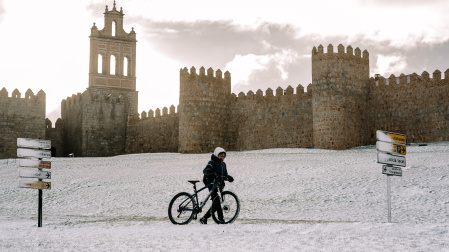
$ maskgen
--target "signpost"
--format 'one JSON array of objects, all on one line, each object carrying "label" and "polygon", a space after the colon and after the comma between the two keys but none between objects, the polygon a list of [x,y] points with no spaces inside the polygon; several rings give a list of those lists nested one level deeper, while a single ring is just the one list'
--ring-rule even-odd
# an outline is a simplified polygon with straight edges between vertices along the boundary
[{"label": "signpost", "polygon": [[402,176],[402,170],[400,167],[406,167],[406,157],[405,159],[406,151],[406,136],[402,134],[383,131],[378,130],[376,133],[377,141],[376,145],[378,153],[377,154],[377,163],[386,164],[382,166],[382,174],[387,174],[387,193],[388,215],[388,222],[391,223],[391,199],[390,176]]},{"label": "signpost", "polygon": [[42,170],[45,169],[51,169],[51,162],[41,160],[44,158],[51,158],[51,151],[47,150],[51,148],[51,141],[39,139],[19,138],[18,137],[17,142],[18,149],[17,150],[17,156],[26,158],[19,160],[19,167],[37,168],[38,170],[29,169],[19,170],[19,178],[37,178],[39,181],[19,181],[19,188],[29,188],[38,189],[39,193],[38,202],[38,227],[42,227],[42,209],[43,189],[51,190],[51,182],[42,180],[47,180],[51,179],[51,172]]}]

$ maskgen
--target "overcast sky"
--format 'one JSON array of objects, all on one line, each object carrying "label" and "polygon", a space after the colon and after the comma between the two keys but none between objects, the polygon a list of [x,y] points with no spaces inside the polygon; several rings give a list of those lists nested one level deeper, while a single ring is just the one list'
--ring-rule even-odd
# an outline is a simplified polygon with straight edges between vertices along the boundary
[{"label": "overcast sky", "polygon": [[[335,52],[338,45],[357,47],[370,53],[370,76],[378,73],[384,76],[428,72],[438,69],[442,72],[449,68],[449,0],[330,0],[297,1],[231,0],[223,1],[147,0],[117,0],[117,9],[123,8],[125,32],[130,32],[133,26],[137,34],[137,89],[139,93],[139,112],[179,104],[179,69],[186,67],[222,69],[231,73],[233,93],[271,89],[293,87],[302,84],[305,88],[311,81],[311,51],[313,46],[333,44]],[[29,87],[36,94],[41,88],[47,93],[47,116],[54,122],[60,115],[60,102],[68,96],[85,91],[88,86],[89,42],[90,29],[94,22],[100,30],[104,27],[103,15],[106,5],[112,10],[113,0],[48,0],[34,1],[0,0],[0,89],[5,87],[10,95],[16,87],[23,95]]]}]

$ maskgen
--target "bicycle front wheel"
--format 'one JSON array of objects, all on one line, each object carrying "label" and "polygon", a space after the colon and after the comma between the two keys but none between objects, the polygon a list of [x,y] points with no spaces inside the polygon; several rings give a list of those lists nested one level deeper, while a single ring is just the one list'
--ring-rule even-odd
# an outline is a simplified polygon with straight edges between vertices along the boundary
[{"label": "bicycle front wheel", "polygon": [[[234,193],[229,191],[226,191],[221,193],[221,200],[219,195],[214,200],[211,208],[211,212],[213,220],[218,224],[225,224],[232,223],[238,216],[240,209],[240,203],[238,197]],[[223,217],[223,219],[220,218]]]},{"label": "bicycle front wheel", "polygon": [[174,196],[169,205],[168,210],[168,215],[170,220],[173,224],[182,225],[188,224],[192,219],[194,215],[194,211],[195,205],[194,197],[186,192],[181,192]]}]

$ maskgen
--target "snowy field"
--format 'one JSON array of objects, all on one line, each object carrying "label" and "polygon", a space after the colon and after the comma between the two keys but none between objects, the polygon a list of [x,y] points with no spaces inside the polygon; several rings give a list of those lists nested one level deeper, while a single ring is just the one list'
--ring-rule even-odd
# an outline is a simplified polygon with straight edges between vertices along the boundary
[{"label": "snowy field", "polygon": [[200,225],[197,220],[183,226],[174,225],[168,220],[167,208],[172,196],[181,191],[192,192],[188,179],[202,179],[202,171],[211,154],[185,154],[171,153],[126,155],[106,158],[52,158],[52,190],[44,190],[43,228],[37,228],[37,208],[38,190],[18,188],[18,168],[16,159],[0,159],[0,251],[363,251],[449,251],[449,141],[421,146],[413,145],[407,147],[407,167],[403,168],[403,177],[391,177],[392,199],[392,223],[388,223],[387,212],[387,176],[381,173],[382,165],[377,163],[375,146],[370,146],[341,151],[306,149],[275,149],[239,152],[228,152],[226,160],[229,172],[235,179],[234,183],[227,183],[226,189],[233,191],[239,196],[241,203],[240,215],[234,224],[216,226],[210,218],[208,225]]}]

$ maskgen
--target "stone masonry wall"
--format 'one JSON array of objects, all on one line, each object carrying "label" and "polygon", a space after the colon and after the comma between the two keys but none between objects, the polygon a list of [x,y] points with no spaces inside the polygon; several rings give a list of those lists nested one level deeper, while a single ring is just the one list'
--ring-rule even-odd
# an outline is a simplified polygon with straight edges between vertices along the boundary
[{"label": "stone masonry wall", "polygon": [[179,117],[177,113],[175,113],[175,106],[170,106],[170,114],[168,114],[168,110],[165,106],[162,110],[162,116],[160,109],[156,109],[156,115],[151,109],[147,115],[146,111],[141,113],[141,119],[135,118],[128,124],[125,153],[143,153],[166,152],[178,152],[179,128]]},{"label": "stone masonry wall", "polygon": [[449,69],[446,70],[444,79],[441,78],[441,72],[437,70],[433,72],[432,79],[425,70],[420,77],[416,74],[406,75],[402,74],[398,77],[392,75],[387,79],[380,77],[377,81],[371,77],[370,84],[370,91],[369,104],[371,116],[373,118],[370,135],[371,144],[375,144],[375,130],[382,130],[401,133],[406,135],[407,142],[428,142],[449,141]]},{"label": "stone masonry wall", "polygon": [[73,153],[77,156],[111,156],[125,154],[125,144],[128,116],[132,117],[137,108],[137,91],[109,88],[90,87],[84,93],[73,96],[62,102],[62,119],[64,123],[64,130],[65,154]]},{"label": "stone masonry wall", "polygon": [[235,98],[230,110],[232,111],[230,129],[234,136],[230,150],[249,150],[273,148],[303,148],[312,146],[312,109],[311,102],[312,92],[310,88],[305,94],[302,84],[297,86],[295,95],[294,90],[290,85],[285,91],[281,88],[276,89],[276,94],[274,97],[272,88],[265,91],[267,95],[263,96],[263,91],[259,90],[255,94],[251,91],[246,95],[242,92]]},{"label": "stone masonry wall", "polygon": [[7,158],[17,158],[17,138],[31,138],[36,139],[40,138],[45,139],[45,124],[46,94],[41,90],[35,95],[29,88],[27,91],[24,98],[21,98],[21,94],[16,88],[13,92],[11,97],[8,97],[8,92],[4,87],[0,92],[0,159]]}]

